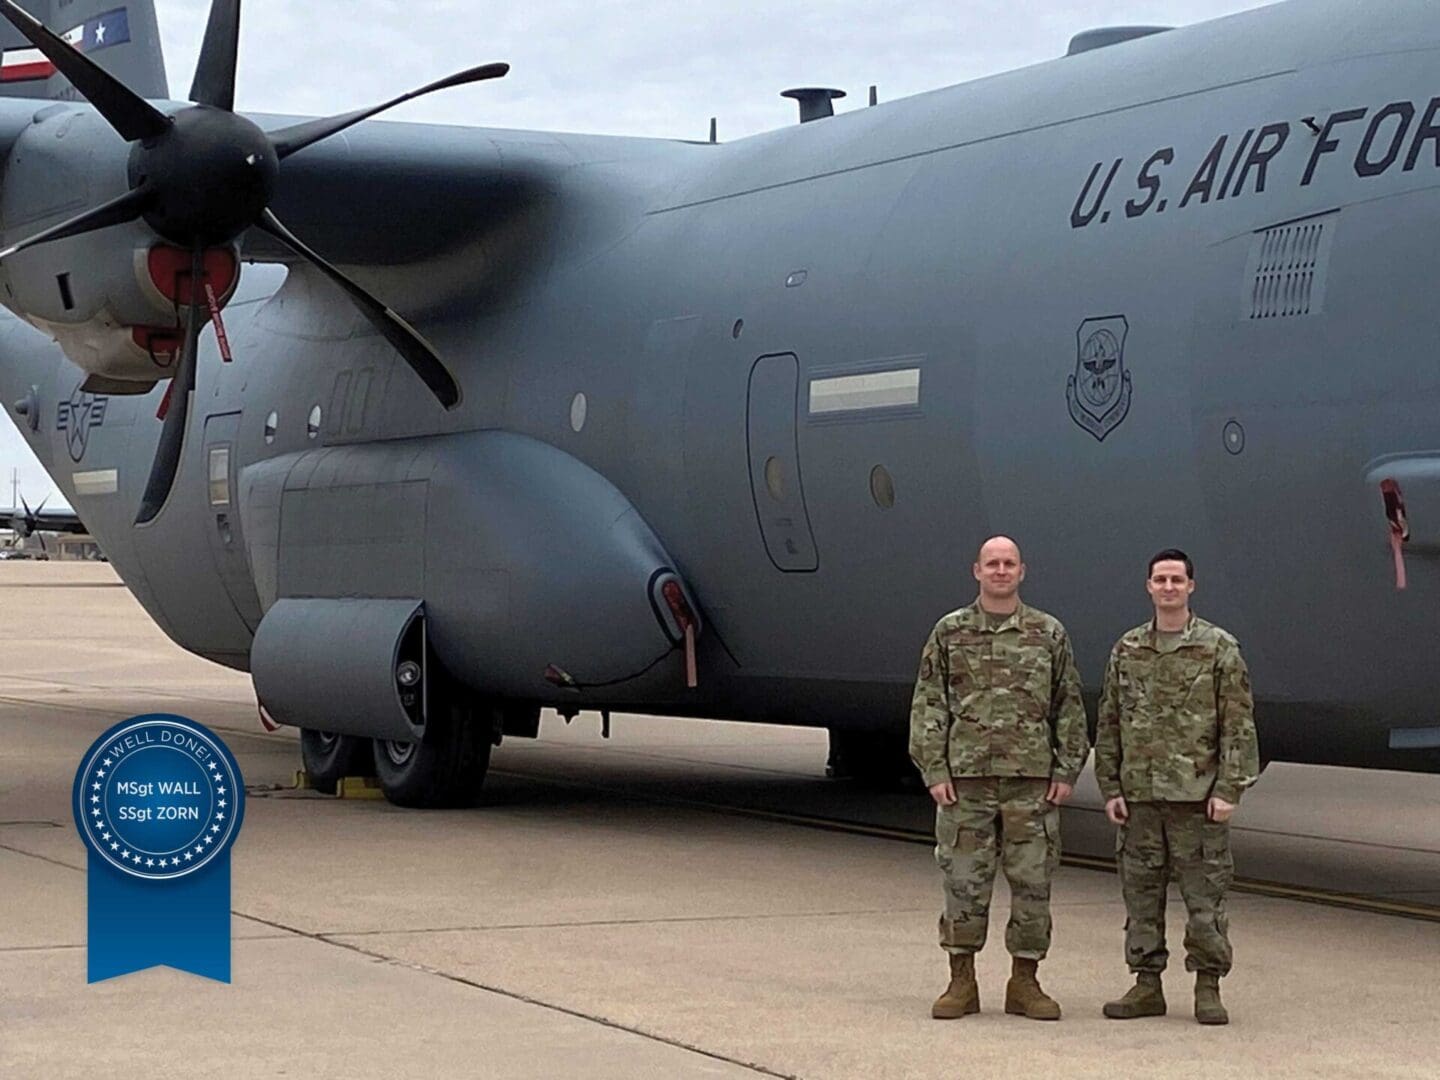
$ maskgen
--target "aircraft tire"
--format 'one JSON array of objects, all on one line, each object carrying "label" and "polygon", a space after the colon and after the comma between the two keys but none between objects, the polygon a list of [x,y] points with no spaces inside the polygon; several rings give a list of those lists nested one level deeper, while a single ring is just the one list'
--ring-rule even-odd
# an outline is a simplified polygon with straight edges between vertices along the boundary
[{"label": "aircraft tire", "polygon": [[301,729],[301,748],[302,762],[312,788],[326,794],[334,794],[341,778],[348,776],[373,776],[373,753],[370,739],[309,729]]},{"label": "aircraft tire", "polygon": [[404,744],[386,740],[373,740],[374,772],[388,801],[395,805],[414,808],[450,808],[475,806],[480,800],[494,742],[494,710],[462,699],[432,711],[423,740]]}]

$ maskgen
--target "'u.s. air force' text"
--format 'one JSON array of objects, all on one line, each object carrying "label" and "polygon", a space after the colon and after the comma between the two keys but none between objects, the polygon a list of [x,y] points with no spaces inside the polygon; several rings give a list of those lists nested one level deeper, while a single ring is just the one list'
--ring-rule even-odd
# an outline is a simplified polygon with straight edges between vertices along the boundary
[{"label": "'u.s. air force' text", "polygon": [[[1108,223],[1116,212],[1128,220],[1168,211],[1177,197],[1179,209],[1265,192],[1271,164],[1291,143],[1294,126],[1286,121],[1249,129],[1237,137],[1222,133],[1192,173],[1179,167],[1174,146],[1156,150],[1140,165],[1132,190],[1111,190],[1125,165],[1125,157],[1094,165],[1070,213],[1072,228],[1084,228],[1096,221]],[[1309,135],[1309,157],[1299,186],[1308,187],[1326,168],[1349,168],[1362,179],[1380,176],[1397,166],[1407,172],[1415,170],[1431,150],[1434,167],[1440,168],[1440,97],[1435,97],[1421,110],[1411,101],[1393,102],[1379,109],[1355,108],[1303,119],[1302,133]],[[1190,176],[1182,192],[1179,186],[1184,176]]]}]

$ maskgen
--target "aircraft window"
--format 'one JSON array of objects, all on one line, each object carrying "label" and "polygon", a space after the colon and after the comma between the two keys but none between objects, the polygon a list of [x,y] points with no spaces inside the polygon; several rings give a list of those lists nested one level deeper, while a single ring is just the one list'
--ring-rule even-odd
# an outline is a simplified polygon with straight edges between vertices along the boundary
[{"label": "aircraft window", "polygon": [[209,497],[211,506],[221,506],[228,505],[230,501],[229,486],[229,446],[218,446],[210,448],[208,463]]},{"label": "aircraft window", "polygon": [[588,402],[585,394],[581,392],[575,395],[572,401],[570,409],[570,423],[572,430],[578,433],[583,429],[586,421],[588,409]]},{"label": "aircraft window", "polygon": [[264,430],[264,439],[267,444],[273,444],[278,428],[278,412],[272,411],[266,419]]},{"label": "aircraft window", "polygon": [[743,331],[744,325],[743,319],[737,319],[732,328],[732,338],[739,339]]},{"label": "aircraft window", "polygon": [[1245,433],[1243,427],[1237,420],[1232,419],[1227,422],[1223,430],[1224,443],[1227,451],[1232,455],[1237,455],[1244,451],[1245,443]]},{"label": "aircraft window", "polygon": [[813,416],[875,409],[914,406],[918,405],[920,396],[920,368],[911,368],[844,376],[812,379],[809,385],[809,413]]},{"label": "aircraft window", "polygon": [[307,436],[311,439],[315,439],[320,433],[322,414],[319,404],[313,406],[309,414],[307,425]]},{"label": "aircraft window", "polygon": [[784,474],[783,465],[778,457],[770,456],[764,464],[764,474],[766,486],[770,496],[778,502],[784,502]]},{"label": "aircraft window", "polygon": [[872,470],[870,476],[870,491],[875,502],[881,509],[888,509],[893,507],[895,500],[895,492],[893,479],[883,465],[876,465]]}]

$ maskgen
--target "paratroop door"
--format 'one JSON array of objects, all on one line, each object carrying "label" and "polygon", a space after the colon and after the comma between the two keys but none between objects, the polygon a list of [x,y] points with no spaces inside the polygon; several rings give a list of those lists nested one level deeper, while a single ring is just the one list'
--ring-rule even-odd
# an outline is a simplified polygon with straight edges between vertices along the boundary
[{"label": "paratroop door", "polygon": [[750,482],[762,542],[773,564],[784,572],[805,572],[817,570],[818,558],[805,502],[797,438],[798,361],[794,353],[759,357],[752,370],[749,386],[747,428]]}]

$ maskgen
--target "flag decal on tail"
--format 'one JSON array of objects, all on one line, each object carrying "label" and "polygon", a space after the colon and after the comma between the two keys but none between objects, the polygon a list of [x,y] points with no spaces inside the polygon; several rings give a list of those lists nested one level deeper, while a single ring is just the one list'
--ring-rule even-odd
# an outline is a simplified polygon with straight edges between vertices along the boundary
[{"label": "flag decal on tail", "polygon": [[[131,41],[127,8],[118,8],[92,17],[60,35],[72,46],[86,53]],[[57,72],[54,66],[37,48],[27,47],[5,49],[0,56],[0,83],[18,82],[49,78]]]}]

